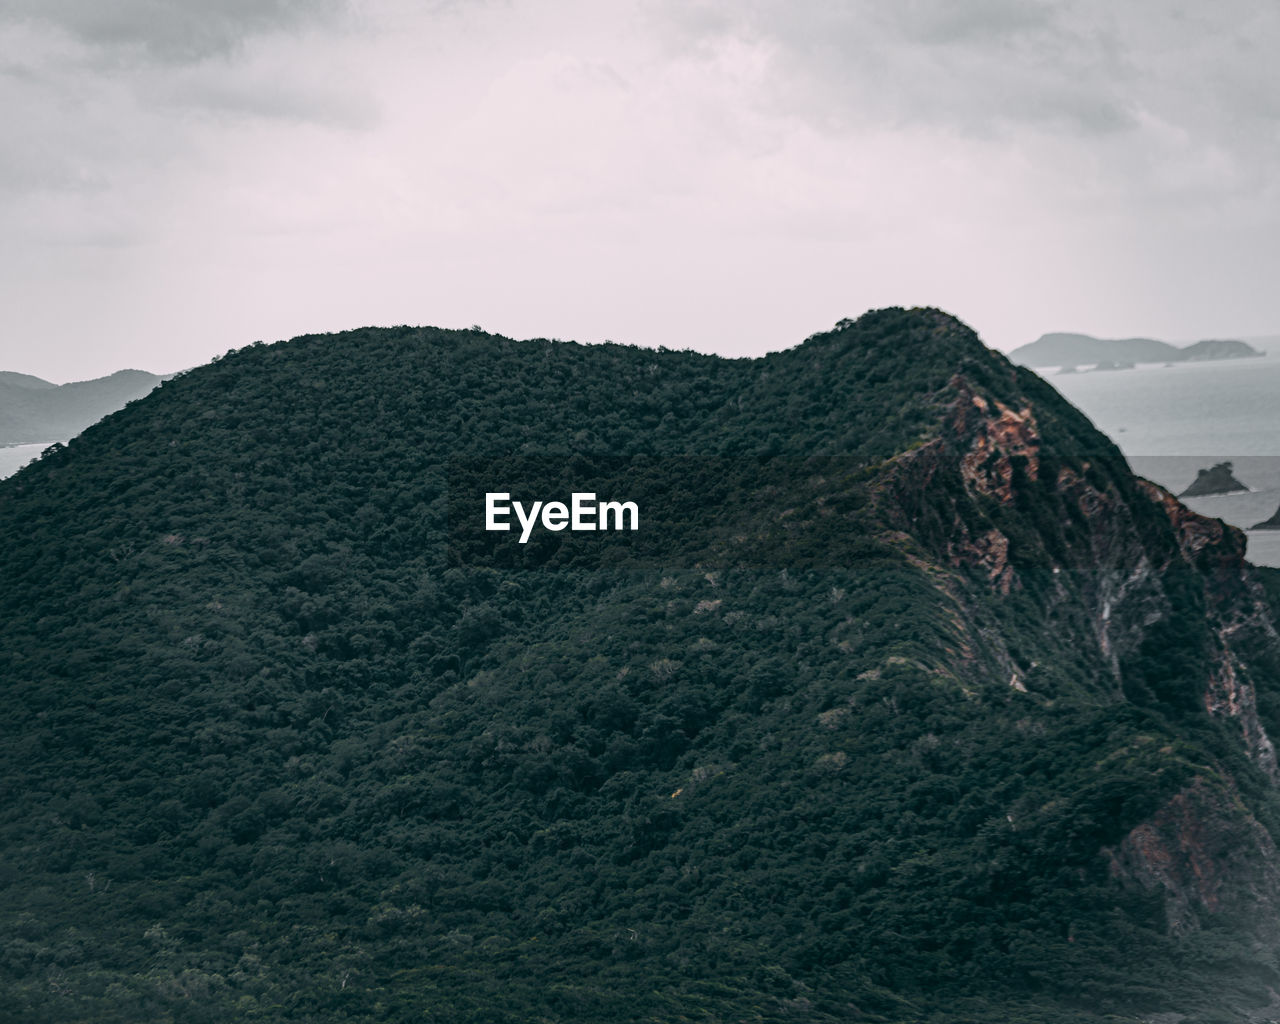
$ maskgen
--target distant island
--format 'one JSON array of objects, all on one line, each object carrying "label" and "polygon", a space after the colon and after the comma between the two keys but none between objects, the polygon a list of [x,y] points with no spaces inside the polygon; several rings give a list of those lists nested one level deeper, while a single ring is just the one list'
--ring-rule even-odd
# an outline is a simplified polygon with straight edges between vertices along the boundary
[{"label": "distant island", "polygon": [[1280,508],[1279,506],[1271,518],[1262,522],[1256,524],[1250,529],[1259,530],[1280,530]]},{"label": "distant island", "polygon": [[1242,340],[1204,340],[1182,347],[1150,338],[1102,339],[1075,333],[1050,333],[1012,351],[1008,356],[1013,362],[1030,367],[1095,365],[1099,368],[1122,368],[1125,364],[1191,362],[1257,357],[1265,354]]},{"label": "distant island", "polygon": [[165,378],[143,371],[128,368],[98,379],[58,385],[35,376],[14,372],[0,371],[0,446],[46,442],[72,437],[110,413],[147,394]]},{"label": "distant island", "polygon": [[1250,489],[1233,476],[1233,465],[1230,461],[1219,463],[1208,469],[1200,469],[1196,480],[1177,497],[1192,497],[1246,492]]}]

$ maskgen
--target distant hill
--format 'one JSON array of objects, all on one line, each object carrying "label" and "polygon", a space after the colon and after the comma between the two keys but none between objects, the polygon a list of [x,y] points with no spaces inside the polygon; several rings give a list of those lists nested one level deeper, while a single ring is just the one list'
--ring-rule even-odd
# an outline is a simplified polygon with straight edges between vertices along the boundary
[{"label": "distant hill", "polygon": [[1264,354],[1243,341],[1237,340],[1202,340],[1177,350],[1180,361],[1202,361],[1223,359],[1259,357]]},{"label": "distant hill", "polygon": [[[169,381],[0,483],[0,1021],[478,1024],[838,1024],[1136,1024],[1140,1020],[1253,1024],[1280,985],[1280,776],[1272,737],[1280,736],[1280,576],[1248,565],[1242,531],[1199,515],[1130,471],[1119,451],[1040,377],[985,349],[973,331],[937,310],[881,310],[759,359],[497,337],[475,330],[371,329],[245,348]],[[637,533],[557,532],[547,516],[529,544],[484,526],[487,494],[531,501],[587,493],[640,503]]]},{"label": "distant hill", "polygon": [[10,371],[0,371],[0,386],[10,386],[33,390],[42,390],[55,389],[59,386],[34,376]]},{"label": "distant hill", "polygon": [[1148,338],[1102,339],[1083,334],[1067,333],[1050,333],[1042,336],[1036,341],[1013,350],[1008,357],[1014,362],[1031,367],[1070,366],[1104,363],[1119,364],[1128,363],[1200,361],[1233,358],[1257,357],[1264,354],[1245,342],[1236,340],[1203,340],[1181,348],[1165,342]]},{"label": "distant hill", "polygon": [[129,369],[98,379],[57,385],[34,376],[13,372],[0,372],[0,445],[52,441],[71,437],[115,410],[151,391],[164,378],[147,372]]}]

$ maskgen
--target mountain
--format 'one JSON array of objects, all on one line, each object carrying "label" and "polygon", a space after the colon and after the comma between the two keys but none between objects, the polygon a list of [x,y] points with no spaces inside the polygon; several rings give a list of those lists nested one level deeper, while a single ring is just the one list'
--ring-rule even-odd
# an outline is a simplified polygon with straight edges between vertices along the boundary
[{"label": "mountain", "polygon": [[1151,362],[1201,361],[1217,359],[1255,357],[1264,354],[1242,341],[1205,340],[1180,348],[1165,342],[1147,338],[1099,339],[1088,335],[1068,333],[1052,333],[1043,335],[1034,342],[1021,346],[1009,354],[1010,360],[1021,365],[1036,367],[1055,366],[1074,366],[1105,363],[1118,365]]},{"label": "mountain", "polygon": [[[970,329],[938,310],[879,310],[758,360],[424,328],[371,329],[250,347],[177,377],[0,483],[0,981],[11,1020],[1006,1022],[1244,1021],[1280,988],[1280,804],[1273,736],[1280,727],[1279,576],[1248,565],[1241,531],[1196,515],[1130,471],[1117,449],[1043,380],[986,349]],[[637,504],[639,529],[572,533],[546,514],[528,538],[484,528],[496,493],[528,507],[578,493]]]},{"label": "mountain", "polygon": [[0,387],[11,388],[20,388],[30,390],[45,390],[56,389],[57,385],[34,376],[10,371],[0,371]]},{"label": "mountain", "polygon": [[122,370],[103,378],[57,385],[33,376],[10,372],[0,372],[0,444],[44,442],[71,437],[109,413],[148,393],[161,381],[161,377],[138,370]]}]

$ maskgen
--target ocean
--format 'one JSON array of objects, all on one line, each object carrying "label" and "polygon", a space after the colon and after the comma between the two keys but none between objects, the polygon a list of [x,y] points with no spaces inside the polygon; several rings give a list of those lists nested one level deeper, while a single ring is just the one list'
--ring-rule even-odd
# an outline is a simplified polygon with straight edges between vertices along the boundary
[{"label": "ocean", "polygon": [[1280,566],[1280,531],[1251,531],[1249,527],[1272,516],[1280,506],[1280,353],[1261,358],[1202,363],[1142,364],[1133,369],[1060,374],[1049,368],[1037,371],[1118,445],[1134,471],[1179,495],[1195,480],[1199,469],[1231,461],[1235,478],[1250,489],[1247,493],[1180,499],[1193,510],[1247,530],[1247,558],[1259,565]]},{"label": "ocean", "polygon": [[41,443],[0,446],[0,479],[11,476],[28,463],[39,456],[45,449],[55,442],[50,441]]}]

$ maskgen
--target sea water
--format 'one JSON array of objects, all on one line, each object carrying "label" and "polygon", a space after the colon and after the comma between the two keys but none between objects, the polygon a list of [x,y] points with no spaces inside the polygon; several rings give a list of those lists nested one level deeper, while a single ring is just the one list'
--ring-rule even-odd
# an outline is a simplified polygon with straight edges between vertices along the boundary
[{"label": "sea water", "polygon": [[0,446],[0,479],[10,476],[34,459],[39,457],[42,452],[54,442],[41,442],[41,443]]},{"label": "sea water", "polygon": [[1280,506],[1280,353],[1263,357],[1199,363],[1141,364],[1134,369],[1060,374],[1051,369],[1037,371],[1118,445],[1135,472],[1179,495],[1196,480],[1198,471],[1229,460],[1236,479],[1250,490],[1245,493],[1180,499],[1191,509],[1247,530],[1247,558],[1259,565],[1280,566],[1280,530],[1250,531],[1252,525],[1270,518]]}]

